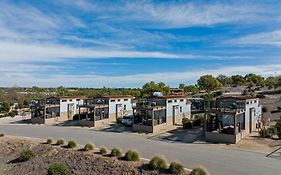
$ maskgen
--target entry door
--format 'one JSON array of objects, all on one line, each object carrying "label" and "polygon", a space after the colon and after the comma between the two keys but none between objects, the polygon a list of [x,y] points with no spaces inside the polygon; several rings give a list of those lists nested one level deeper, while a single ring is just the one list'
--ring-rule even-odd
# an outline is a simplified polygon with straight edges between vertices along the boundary
[{"label": "entry door", "polygon": [[249,132],[252,133],[252,127],[254,112],[255,114],[255,109],[253,108],[250,109],[249,122]]},{"label": "entry door", "polygon": [[176,118],[179,114],[179,106],[173,106],[173,125],[177,124],[176,123]]},{"label": "entry door", "polygon": [[116,104],[116,121],[119,117],[119,113],[123,111],[121,110],[122,108],[122,104]]},{"label": "entry door", "polygon": [[68,104],[68,118],[69,118],[73,117],[74,113],[74,104]]}]

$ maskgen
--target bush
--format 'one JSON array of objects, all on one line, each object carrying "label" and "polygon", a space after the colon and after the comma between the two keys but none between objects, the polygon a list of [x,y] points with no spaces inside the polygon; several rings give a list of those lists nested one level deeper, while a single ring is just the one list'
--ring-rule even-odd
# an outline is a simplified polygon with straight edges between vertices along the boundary
[{"label": "bush", "polygon": [[274,127],[275,127],[277,131],[277,135],[280,139],[281,137],[281,119],[279,119],[276,123]]},{"label": "bush", "polygon": [[68,141],[67,149],[68,148],[75,148],[77,145],[75,141],[72,140]]},{"label": "bush", "polygon": [[123,154],[122,150],[118,148],[113,148],[111,152],[111,156],[114,157],[121,157]]},{"label": "bush", "polygon": [[117,123],[121,123],[122,122],[122,118],[120,117],[117,118]]},{"label": "bush", "polygon": [[137,151],[129,150],[130,151],[126,152],[125,157],[124,155],[125,160],[130,161],[139,161],[140,160],[140,156],[138,152]]},{"label": "bush", "polygon": [[266,106],[263,106],[262,109],[263,114],[264,113],[268,112],[268,110]]},{"label": "bush", "polygon": [[270,128],[265,129],[267,128],[261,129],[259,133],[262,138],[271,138],[275,135],[277,134],[277,129],[274,127],[268,127]]},{"label": "bush", "polygon": [[164,157],[158,156],[156,156],[152,158],[149,163],[149,167],[153,170],[158,170],[167,169],[168,167],[167,162]]},{"label": "bush", "polygon": [[33,156],[34,158],[34,154],[32,150],[26,150],[22,152],[21,153],[19,159],[21,161],[27,161],[31,159]]},{"label": "bush", "polygon": [[265,98],[266,97],[265,94],[261,93],[262,94],[257,94],[256,97],[259,98]]},{"label": "bush", "polygon": [[206,169],[202,167],[197,167],[199,168],[194,168],[190,173],[190,175],[209,175],[209,174]]},{"label": "bush", "polygon": [[94,145],[92,144],[86,144],[84,147],[84,151],[92,151],[94,149]]},{"label": "bush", "polygon": [[193,127],[192,120],[191,120],[187,118],[183,118],[182,120],[183,128],[188,129]]},{"label": "bush", "polygon": [[57,145],[64,145],[64,140],[60,139],[58,140],[57,141]]},{"label": "bush", "polygon": [[66,164],[53,163],[49,166],[48,171],[48,175],[68,175],[70,171],[69,170],[68,166],[64,165]]},{"label": "bush", "polygon": [[51,138],[48,138],[46,142],[48,144],[52,144],[53,142]]},{"label": "bush", "polygon": [[100,154],[102,155],[106,155],[107,153],[107,149],[105,147],[101,147],[103,148],[100,148]]},{"label": "bush", "polygon": [[181,163],[177,162],[172,162],[169,167],[169,172],[172,174],[180,174],[184,173],[184,167]]},{"label": "bush", "polygon": [[193,121],[193,126],[200,126],[204,121],[204,117],[202,116],[196,116],[194,120]]},{"label": "bush", "polygon": [[4,137],[5,135],[2,133],[0,133],[0,137]]},{"label": "bush", "polygon": [[79,114],[75,114],[73,117],[73,120],[79,120]]}]

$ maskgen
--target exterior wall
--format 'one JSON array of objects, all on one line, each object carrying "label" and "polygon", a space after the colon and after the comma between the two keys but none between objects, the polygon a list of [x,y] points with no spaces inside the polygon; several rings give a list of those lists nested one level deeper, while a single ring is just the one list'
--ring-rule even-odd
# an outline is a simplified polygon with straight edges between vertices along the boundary
[{"label": "exterior wall", "polygon": [[34,117],[36,118],[31,118],[31,123],[34,124],[45,124],[45,119],[40,117]]},{"label": "exterior wall", "polygon": [[234,135],[226,134],[219,133],[213,132],[206,132],[205,135],[206,140],[208,141],[222,143],[236,143],[236,140]]},{"label": "exterior wall", "polygon": [[72,120],[74,115],[79,113],[79,107],[77,106],[82,105],[83,105],[84,101],[83,99],[77,98],[70,98],[72,99],[68,98],[70,99],[60,99],[60,113],[64,115],[65,113],[68,117],[67,111],[68,113],[68,105],[72,105],[72,109],[69,110],[72,111],[73,116],[69,116],[71,117],[68,119]]},{"label": "exterior wall", "polygon": [[144,125],[134,124],[133,126],[133,130],[136,131],[141,132],[152,133],[154,134],[164,130],[168,130],[173,127],[173,123],[172,118],[167,118],[167,119],[166,123],[158,124],[160,125],[150,126]]},{"label": "exterior wall", "polygon": [[[177,98],[175,99],[167,99],[166,102],[166,111],[167,119],[169,118],[173,119],[173,106],[178,106],[177,110],[176,108],[175,124],[182,124],[182,118],[185,117],[190,118],[191,116],[191,104],[186,101],[189,99],[184,98],[183,101],[179,101],[182,99],[177,99]],[[181,112],[180,113],[180,108],[182,108]],[[170,102],[171,101],[173,102]]]},{"label": "exterior wall", "polygon": [[94,127],[102,127],[108,125],[109,125],[109,119],[102,119],[104,120],[99,120],[94,122]]},{"label": "exterior wall", "polygon": [[252,100],[248,100],[246,101],[245,118],[245,131],[246,129],[249,133],[250,127],[250,114],[252,107],[254,110],[254,111],[252,115],[252,124],[251,122],[252,127],[252,131],[256,131],[257,129],[256,130],[256,125],[258,121],[258,119],[261,115],[261,107],[259,105],[259,100],[257,99],[250,99]]},{"label": "exterior wall", "polygon": [[[120,117],[127,115],[133,114],[132,104],[131,101],[133,99],[129,98],[115,98],[113,99],[108,99],[109,109],[109,120],[112,122],[116,122],[116,114],[119,118]],[[119,106],[118,107],[116,111],[116,109],[117,105],[121,105]],[[124,109],[124,108],[126,104],[126,109]],[[127,101],[124,100],[127,99]],[[117,110],[117,114],[116,112]]]}]

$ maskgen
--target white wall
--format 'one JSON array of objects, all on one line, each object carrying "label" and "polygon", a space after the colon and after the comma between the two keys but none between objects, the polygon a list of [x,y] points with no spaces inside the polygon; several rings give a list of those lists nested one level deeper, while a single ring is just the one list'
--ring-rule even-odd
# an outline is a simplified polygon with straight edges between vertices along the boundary
[{"label": "white wall", "polygon": [[[173,117],[173,106],[178,105],[179,115],[183,114],[184,113],[191,112],[191,105],[187,100],[189,99],[183,98],[184,99],[178,98],[174,99],[167,99],[166,102],[166,110],[167,118],[172,117]],[[182,107],[182,112],[180,112],[180,107]],[[184,100],[182,101],[179,100]],[[171,102],[168,101],[173,101]]]},{"label": "white wall", "polygon": [[78,107],[76,106],[81,105],[84,103],[84,100],[79,98],[70,98],[72,99],[68,98],[70,99],[60,99],[60,112],[68,112],[68,104],[73,104],[73,109],[71,109],[75,112],[73,113],[76,114],[78,113]]},{"label": "white wall", "polygon": [[[245,118],[246,127],[248,130],[249,126],[247,126],[247,123],[251,122],[250,121],[250,109],[253,108],[254,108],[255,111],[252,116],[252,130],[255,130],[256,129],[255,125],[257,122],[259,116],[260,118],[261,114],[261,107],[259,105],[259,99],[251,99],[246,101]],[[247,104],[248,103],[250,104]]]},{"label": "white wall", "polygon": [[[116,105],[119,104],[120,104],[120,107],[118,107],[118,112],[124,112],[125,115],[129,110],[131,112],[133,110],[132,107],[131,98],[117,98],[119,99],[111,98],[113,99],[109,99],[109,114],[117,113],[116,112]],[[124,111],[124,107],[126,104],[126,108]],[[127,101],[124,100],[127,99]]]}]

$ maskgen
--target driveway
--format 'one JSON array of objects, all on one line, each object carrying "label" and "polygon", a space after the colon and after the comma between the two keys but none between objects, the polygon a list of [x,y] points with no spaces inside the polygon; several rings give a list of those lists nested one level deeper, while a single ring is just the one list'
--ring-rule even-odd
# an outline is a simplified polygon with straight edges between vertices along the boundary
[{"label": "driveway", "polygon": [[99,147],[104,145],[108,148],[119,147],[126,151],[129,149],[136,149],[141,153],[142,157],[149,158],[159,154],[164,155],[169,161],[178,160],[185,164],[188,169],[199,165],[205,166],[212,174],[219,175],[235,175],[239,174],[248,175],[273,175],[280,174],[281,170],[281,161],[277,159],[266,157],[266,154],[239,150],[222,147],[218,145],[208,144],[199,144],[201,143],[194,144],[190,143],[188,144],[176,142],[175,143],[165,142],[159,140],[149,139],[144,135],[131,134],[124,132],[120,133],[116,132],[102,132],[87,128],[67,127],[36,125],[20,125],[0,125],[0,131],[8,135],[33,137],[38,138],[46,138],[51,137],[54,139],[63,138],[67,140],[70,139],[74,139],[81,144],[85,144],[91,142],[95,144]]}]

